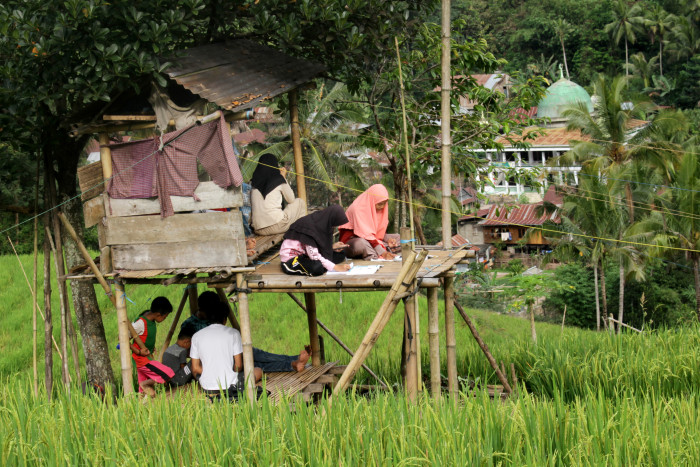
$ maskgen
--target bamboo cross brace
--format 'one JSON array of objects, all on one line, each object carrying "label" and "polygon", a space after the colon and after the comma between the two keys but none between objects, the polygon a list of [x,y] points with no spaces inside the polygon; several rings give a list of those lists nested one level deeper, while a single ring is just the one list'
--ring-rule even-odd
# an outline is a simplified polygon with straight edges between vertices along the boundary
[{"label": "bamboo cross brace", "polygon": [[175,317],[167,334],[159,355],[157,356],[157,360],[160,361],[165,351],[168,347],[170,343],[172,337],[179,321],[181,314],[187,301],[188,296],[187,289],[184,290],[183,296],[178,307]]},{"label": "bamboo cross brace", "polygon": [[454,304],[457,309],[469,328],[472,334],[492,367],[495,371],[500,381],[504,388],[508,393],[512,393],[512,389],[508,381],[490,352],[486,343],[481,338],[478,332],[470,319],[460,304],[455,299]]},{"label": "bamboo cross brace", "polygon": [[[334,333],[323,323],[319,320],[317,320],[317,324],[333,339],[352,357],[355,355],[353,351],[343,343],[338,336]],[[385,389],[388,388],[387,384],[378,376],[365,364],[363,362],[362,367],[364,369],[380,383]],[[308,313],[306,308],[304,304],[291,292],[287,292],[287,296],[288,294],[302,310]]]},{"label": "bamboo cross brace", "polygon": [[[23,266],[17,253],[13,243],[8,235],[8,239],[17,258],[26,281],[31,293],[34,298],[34,305],[38,311],[43,320],[46,321],[45,317],[41,309],[38,304],[37,300],[32,287],[27,276]],[[52,341],[59,357],[63,362],[63,356],[57,343],[54,336],[52,334]]]},{"label": "bamboo cross brace", "polygon": [[[92,259],[89,253],[84,245],[77,235],[76,231],[62,212],[58,212],[58,216],[71,237],[78,247],[84,259],[88,263],[96,278],[115,307],[116,309],[116,298],[112,292],[104,277]],[[134,329],[130,321],[127,320],[128,329],[132,339],[137,343],[141,350],[147,350],[146,346]]]},{"label": "bamboo cross brace", "polygon": [[[400,271],[393,285],[365,335],[361,344],[340,378],[334,389],[329,401],[336,395],[345,390],[354,376],[357,370],[367,357],[379,336],[388,322],[398,303],[393,300],[397,293],[404,292],[413,280],[424,261],[427,255],[427,250],[423,250],[417,255],[412,251]],[[408,284],[403,281],[407,280]]]}]

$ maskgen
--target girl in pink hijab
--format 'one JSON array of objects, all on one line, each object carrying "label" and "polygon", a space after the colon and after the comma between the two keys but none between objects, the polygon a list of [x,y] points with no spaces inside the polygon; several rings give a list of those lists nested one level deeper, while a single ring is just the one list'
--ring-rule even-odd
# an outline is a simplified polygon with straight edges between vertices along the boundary
[{"label": "girl in pink hijab", "polygon": [[391,250],[398,251],[399,247],[399,234],[386,234],[388,223],[388,191],[382,184],[375,184],[358,196],[346,211],[348,222],[339,227],[340,236],[339,240],[348,245],[345,254],[351,258],[362,258],[366,260],[381,258],[386,259],[393,259],[394,255]]}]

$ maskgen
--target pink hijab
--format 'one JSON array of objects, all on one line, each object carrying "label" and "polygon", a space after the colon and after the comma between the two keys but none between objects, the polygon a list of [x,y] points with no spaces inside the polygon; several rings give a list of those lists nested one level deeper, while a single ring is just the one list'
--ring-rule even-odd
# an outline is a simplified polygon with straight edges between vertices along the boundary
[{"label": "pink hijab", "polygon": [[346,215],[349,221],[345,224],[341,225],[338,229],[352,230],[355,235],[369,241],[374,240],[383,241],[388,224],[388,203],[382,210],[377,212],[375,205],[383,201],[388,200],[388,191],[382,184],[375,184],[358,196],[346,211]]}]

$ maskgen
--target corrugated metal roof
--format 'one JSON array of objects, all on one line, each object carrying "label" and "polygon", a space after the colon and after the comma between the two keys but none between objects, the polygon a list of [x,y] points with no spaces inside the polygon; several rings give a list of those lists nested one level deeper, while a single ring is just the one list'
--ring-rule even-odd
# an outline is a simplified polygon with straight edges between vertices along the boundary
[{"label": "corrugated metal roof", "polygon": [[323,65],[301,59],[293,58],[271,48],[248,40],[241,39],[191,48],[181,51],[182,55],[172,59],[172,65],[166,71],[169,77],[192,92],[211,102],[215,103],[226,110],[237,111],[257,106],[262,102],[301,86],[319,75],[325,70]]},{"label": "corrugated metal roof", "polygon": [[557,223],[560,221],[558,210],[552,213],[545,213],[539,216],[535,213],[537,209],[542,203],[534,204],[522,204],[510,209],[503,206],[491,206],[485,220],[478,224],[485,226],[523,225],[528,226],[532,226],[541,225],[550,220]]}]

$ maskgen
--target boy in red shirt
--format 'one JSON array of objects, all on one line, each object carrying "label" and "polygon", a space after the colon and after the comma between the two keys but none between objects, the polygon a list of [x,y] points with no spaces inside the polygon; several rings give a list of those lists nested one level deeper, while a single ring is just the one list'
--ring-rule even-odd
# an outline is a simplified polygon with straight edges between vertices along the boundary
[{"label": "boy in red shirt", "polygon": [[144,392],[151,397],[155,397],[155,383],[165,384],[174,376],[173,370],[160,362],[150,359],[156,344],[156,324],[165,320],[173,308],[169,300],[162,296],[154,299],[151,304],[150,310],[143,312],[136,321],[131,323],[139,337],[145,345],[146,349],[142,350],[136,342],[131,344],[132,357],[136,365],[139,385],[139,392]]}]

